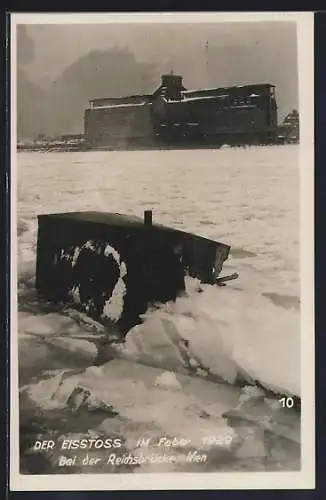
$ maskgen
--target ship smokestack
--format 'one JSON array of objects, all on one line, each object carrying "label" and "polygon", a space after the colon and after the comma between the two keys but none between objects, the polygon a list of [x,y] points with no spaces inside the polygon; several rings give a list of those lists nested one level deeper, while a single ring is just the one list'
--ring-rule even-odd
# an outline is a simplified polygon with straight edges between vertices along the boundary
[{"label": "ship smokestack", "polygon": [[182,81],[183,80],[182,76],[178,75],[173,74],[175,73],[171,73],[169,74],[165,74],[161,76],[161,86],[165,88],[166,90],[166,94],[165,94],[168,99],[175,100],[181,100],[181,93],[184,89]]}]

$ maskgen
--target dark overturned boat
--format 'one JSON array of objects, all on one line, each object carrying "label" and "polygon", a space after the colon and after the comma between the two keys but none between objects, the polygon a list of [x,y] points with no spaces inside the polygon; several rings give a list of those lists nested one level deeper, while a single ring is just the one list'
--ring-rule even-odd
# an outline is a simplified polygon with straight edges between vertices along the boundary
[{"label": "dark overturned boat", "polygon": [[237,274],[223,278],[219,277],[224,262],[228,257],[230,249],[229,245],[157,224],[152,224],[152,211],[145,211],[144,219],[115,213],[89,212],[58,213],[38,216],[37,266],[36,279],[36,287],[41,297],[57,303],[61,302],[80,310],[98,321],[116,325],[123,336],[136,324],[141,322],[140,316],[152,304],[169,302],[185,291],[185,274],[194,277],[204,283],[221,284],[226,280],[236,278]]}]

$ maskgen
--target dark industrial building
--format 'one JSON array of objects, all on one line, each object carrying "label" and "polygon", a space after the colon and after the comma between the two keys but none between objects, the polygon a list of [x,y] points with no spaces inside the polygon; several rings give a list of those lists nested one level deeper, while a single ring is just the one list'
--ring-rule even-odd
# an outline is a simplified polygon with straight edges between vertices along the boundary
[{"label": "dark industrial building", "polygon": [[161,86],[151,95],[138,95],[119,98],[97,98],[90,101],[89,106],[85,111],[85,139],[90,147],[116,148],[133,147],[149,147],[181,145],[187,147],[205,145],[216,146],[227,143],[236,144],[267,143],[274,142],[277,134],[277,109],[274,86],[269,84],[260,84],[198,90],[187,90],[183,85],[182,77],[174,74],[162,75]]}]

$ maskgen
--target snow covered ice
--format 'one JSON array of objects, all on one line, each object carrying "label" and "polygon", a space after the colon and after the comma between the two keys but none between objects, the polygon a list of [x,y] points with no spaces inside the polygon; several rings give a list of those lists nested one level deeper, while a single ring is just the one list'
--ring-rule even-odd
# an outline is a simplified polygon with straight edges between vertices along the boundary
[{"label": "snow covered ice", "polygon": [[[261,386],[278,393],[300,396],[300,285],[299,262],[299,170],[297,145],[265,148],[224,148],[219,150],[86,152],[57,154],[22,153],[18,155],[18,257],[19,333],[21,392],[45,412],[55,409],[59,411],[72,405],[94,407],[94,399],[75,390],[90,391],[99,405],[111,406],[121,416],[108,421],[133,438],[140,432],[129,430],[132,422],[175,435],[185,432],[199,440],[198,432],[211,433],[216,426],[230,429],[222,414],[239,403],[240,390],[234,386],[239,377],[250,384],[258,381]],[[187,279],[187,296],[145,313],[142,323],[128,333],[125,343],[106,347],[106,363],[96,367],[101,337],[106,336],[103,327],[80,313],[58,310],[49,304],[41,307],[36,300],[34,287],[37,225],[36,214],[85,210],[102,210],[141,216],[145,209],[152,209],[155,222],[196,233],[231,245],[231,253],[223,268],[223,274],[239,273],[239,279],[222,288],[203,285],[199,294],[197,280]],[[106,304],[109,316],[124,303],[118,298],[125,292],[122,278],[116,288],[115,304]],[[211,377],[228,384],[212,383]],[[53,370],[42,377],[45,370]]]}]

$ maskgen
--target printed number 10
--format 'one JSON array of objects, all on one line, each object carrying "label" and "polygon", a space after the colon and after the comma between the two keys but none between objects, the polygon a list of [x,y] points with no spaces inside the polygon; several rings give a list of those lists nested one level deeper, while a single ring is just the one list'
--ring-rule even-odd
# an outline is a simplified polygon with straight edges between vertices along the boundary
[{"label": "printed number 10", "polygon": [[294,401],[292,397],[284,397],[279,400],[280,404],[281,402],[282,407],[291,408],[294,406]]}]

